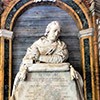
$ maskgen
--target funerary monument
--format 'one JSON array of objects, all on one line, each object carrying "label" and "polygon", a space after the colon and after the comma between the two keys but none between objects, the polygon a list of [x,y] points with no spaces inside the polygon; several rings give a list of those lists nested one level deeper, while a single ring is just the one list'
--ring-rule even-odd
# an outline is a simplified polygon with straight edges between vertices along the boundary
[{"label": "funerary monument", "polygon": [[81,77],[79,73],[73,68],[71,64],[67,62],[68,57],[70,56],[68,53],[68,49],[66,44],[58,38],[60,36],[61,32],[60,33],[61,28],[59,22],[57,21],[51,21],[53,22],[49,23],[46,29],[44,36],[39,39],[35,42],[28,48],[26,53],[24,57],[20,66],[19,72],[18,72],[14,81],[13,87],[12,94],[10,99],[13,100],[84,100],[83,97],[83,82]]}]

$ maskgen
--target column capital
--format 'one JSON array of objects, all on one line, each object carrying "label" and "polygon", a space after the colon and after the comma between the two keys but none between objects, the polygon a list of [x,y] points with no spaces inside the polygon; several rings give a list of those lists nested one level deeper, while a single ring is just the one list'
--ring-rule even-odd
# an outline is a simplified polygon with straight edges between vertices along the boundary
[{"label": "column capital", "polygon": [[12,38],[13,36],[13,32],[5,29],[0,29],[0,37]]},{"label": "column capital", "polygon": [[94,29],[92,28],[87,28],[89,29],[80,30],[78,36],[80,38],[87,36],[93,36]]}]

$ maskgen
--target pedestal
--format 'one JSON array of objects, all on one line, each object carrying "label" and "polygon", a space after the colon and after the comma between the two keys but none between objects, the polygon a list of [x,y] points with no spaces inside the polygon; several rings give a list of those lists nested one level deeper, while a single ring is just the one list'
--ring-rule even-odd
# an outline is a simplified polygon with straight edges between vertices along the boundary
[{"label": "pedestal", "polygon": [[69,63],[65,63],[61,64],[36,64],[32,65],[29,69],[30,70],[27,75],[27,79],[24,81],[19,82],[19,84],[16,91],[15,96],[15,100],[80,100],[78,94],[75,82],[74,80],[71,80],[70,74]]}]

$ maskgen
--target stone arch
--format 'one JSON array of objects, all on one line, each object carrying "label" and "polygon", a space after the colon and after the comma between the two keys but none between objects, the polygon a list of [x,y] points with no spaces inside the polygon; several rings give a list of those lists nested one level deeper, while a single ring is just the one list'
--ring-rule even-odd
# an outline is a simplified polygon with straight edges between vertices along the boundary
[{"label": "stone arch", "polygon": [[36,6],[48,4],[46,5],[53,5],[58,7],[64,10],[70,14],[71,16],[75,21],[79,29],[80,30],[92,27],[91,18],[89,16],[89,12],[86,8],[85,6],[81,1],[77,0],[71,1],[73,0],[69,1],[63,1],[65,0],[61,1],[59,0],[55,1],[51,0],[43,1],[42,0],[38,2],[39,1],[31,0],[33,1],[23,0],[24,1],[19,0],[15,1],[17,0],[12,0],[14,1],[10,2],[9,6],[7,7],[2,15],[1,20],[1,28],[5,29],[12,30],[13,26],[15,20],[22,11],[26,9],[26,7],[28,7],[30,5]]}]

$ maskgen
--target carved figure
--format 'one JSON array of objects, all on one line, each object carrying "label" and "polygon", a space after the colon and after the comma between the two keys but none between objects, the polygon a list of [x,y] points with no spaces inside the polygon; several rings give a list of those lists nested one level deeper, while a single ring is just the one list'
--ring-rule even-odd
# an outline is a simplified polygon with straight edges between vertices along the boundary
[{"label": "carved figure", "polygon": [[52,63],[61,63],[65,61],[68,57],[68,51],[66,46],[64,42],[59,40],[58,38],[60,34],[60,26],[58,22],[56,21],[51,22],[47,27],[46,30],[45,35],[38,40],[34,43],[33,42],[32,46],[27,49],[27,52],[23,60],[23,62],[27,63],[26,62],[25,60],[29,60],[29,59],[33,61],[33,62],[37,62]]},{"label": "carved figure", "polygon": [[[24,57],[22,62],[18,73],[16,77],[14,82],[12,94],[12,98],[13,98],[16,88],[19,82],[19,81],[23,81],[25,80],[28,69],[28,67],[29,67],[34,63],[49,63],[56,64],[65,62],[68,58],[68,52],[66,44],[62,41],[61,42],[58,38],[60,35],[60,28],[61,30],[59,23],[56,21],[51,21],[53,22],[49,23],[46,29],[44,36],[42,37],[34,43],[28,48],[25,56]],[[72,80],[76,78],[77,80],[79,75],[78,73],[77,75],[77,73],[72,66],[70,66],[71,74],[71,78]],[[80,83],[79,88],[82,90],[81,86],[82,88],[82,84],[83,86],[82,80],[80,77],[81,82],[77,82]],[[80,90],[81,98],[80,100],[83,100],[82,92]]]}]

